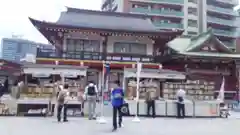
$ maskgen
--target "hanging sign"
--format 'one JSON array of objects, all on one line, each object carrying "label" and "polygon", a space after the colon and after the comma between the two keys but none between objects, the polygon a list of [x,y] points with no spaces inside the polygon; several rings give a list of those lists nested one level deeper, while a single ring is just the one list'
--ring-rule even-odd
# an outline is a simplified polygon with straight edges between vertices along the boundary
[{"label": "hanging sign", "polygon": [[32,74],[32,77],[41,78],[46,78],[50,77],[50,74],[46,73],[36,73]]}]

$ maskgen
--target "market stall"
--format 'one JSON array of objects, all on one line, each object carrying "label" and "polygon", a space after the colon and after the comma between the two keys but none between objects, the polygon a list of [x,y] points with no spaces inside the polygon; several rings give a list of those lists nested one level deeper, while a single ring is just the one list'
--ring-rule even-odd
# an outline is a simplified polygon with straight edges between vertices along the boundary
[{"label": "market stall", "polygon": [[17,114],[23,116],[46,116],[48,112],[49,113],[51,114],[53,112],[49,112],[53,109],[50,109],[51,103],[52,98],[55,93],[55,86],[53,82],[54,69],[53,67],[49,67],[36,64],[31,64],[27,63],[29,64],[24,64],[23,69],[24,84],[21,88],[20,93],[20,97],[17,101]]},{"label": "market stall", "polygon": [[10,89],[13,84],[14,81],[20,76],[21,72],[21,64],[1,59],[0,60],[0,83],[4,85],[8,85],[7,87],[3,86],[7,89],[1,90],[3,91],[0,91],[4,93],[0,93],[0,97],[3,94],[9,94],[11,93],[11,89]]},{"label": "market stall", "polygon": [[56,102],[56,94],[58,91],[58,85],[65,83],[68,83],[70,87],[71,98],[69,101],[70,107],[79,104],[77,97],[77,95],[79,88],[79,83],[72,81],[72,78],[75,78],[76,81],[78,77],[81,80],[82,77],[86,76],[86,67],[76,67],[61,65],[46,65],[30,64],[26,64],[25,63],[23,71],[24,69],[25,80],[24,87],[20,94],[20,99],[18,99],[18,115],[33,116],[53,115],[54,113]]},{"label": "market stall", "polygon": [[73,67],[69,69],[71,70],[60,68],[54,70],[56,70],[55,72],[56,74],[60,74],[62,78],[62,83],[67,84],[68,84],[69,88],[69,95],[67,105],[68,103],[68,110],[67,115],[70,116],[81,116],[82,114],[83,99],[81,98],[84,92],[85,84],[86,86],[87,67],[78,67],[73,68]]},{"label": "market stall", "polygon": [[[164,115],[166,114],[164,110],[166,110],[165,104],[164,102],[166,101],[161,101],[162,95],[161,97],[162,93],[161,87],[165,80],[177,80],[181,81],[186,79],[186,77],[183,73],[175,71],[170,70],[158,69],[160,70],[154,69],[142,69],[140,75],[139,91],[139,95],[138,114],[142,115],[146,115],[145,95],[148,90],[155,90],[156,96],[159,100],[156,101],[156,115]],[[136,96],[136,90],[137,84],[136,79],[137,75],[136,73],[136,69],[131,69],[125,68],[124,71],[124,78],[123,83],[125,87],[126,91],[126,98],[129,105],[130,114],[135,114],[137,110],[136,109],[136,104],[133,100]]]},{"label": "market stall", "polygon": [[[83,98],[81,98],[84,92],[84,88],[86,84],[86,78],[82,76],[83,77],[77,76],[64,76],[65,78],[65,84],[68,84],[69,86],[70,97],[69,98],[67,103],[68,105],[68,110],[67,115],[70,116],[82,116],[82,112]],[[86,77],[86,74],[85,75]]]}]

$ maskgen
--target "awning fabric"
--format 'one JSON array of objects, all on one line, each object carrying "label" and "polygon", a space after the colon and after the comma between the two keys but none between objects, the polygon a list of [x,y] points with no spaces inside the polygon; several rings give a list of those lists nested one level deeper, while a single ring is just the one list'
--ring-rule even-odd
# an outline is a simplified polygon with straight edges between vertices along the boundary
[{"label": "awning fabric", "polygon": [[24,70],[23,70],[25,74],[32,74],[33,77],[38,77],[40,78],[43,77],[41,78],[50,77],[51,74],[54,74],[54,72],[53,68],[24,68]]},{"label": "awning fabric", "polygon": [[86,76],[87,72],[87,69],[63,69],[47,68],[25,68],[24,71],[25,74],[32,74],[33,77],[37,77],[41,78],[50,77],[50,75],[62,75],[67,78],[77,78],[79,76]]},{"label": "awning fabric", "polygon": [[[142,69],[140,76],[140,78],[144,78],[161,79],[169,79],[184,80],[186,79],[186,75],[183,74],[183,73],[171,70],[159,69],[161,70],[153,69]],[[137,69],[131,69],[125,68],[124,71],[124,77],[126,78],[137,77],[136,70]]]},{"label": "awning fabric", "polygon": [[68,69],[55,69],[55,72],[53,73],[57,74],[62,75],[67,78],[76,78],[78,76],[86,76],[87,72],[87,70],[85,69],[70,69],[72,70]]}]

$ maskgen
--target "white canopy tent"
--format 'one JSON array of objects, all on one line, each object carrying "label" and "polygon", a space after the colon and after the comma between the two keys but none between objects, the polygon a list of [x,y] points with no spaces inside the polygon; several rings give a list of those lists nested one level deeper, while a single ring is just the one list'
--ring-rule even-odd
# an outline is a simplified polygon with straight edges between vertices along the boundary
[{"label": "white canopy tent", "polygon": [[81,66],[82,67],[77,66],[59,65],[52,65],[34,64],[25,64],[23,68],[24,74],[32,74],[33,77],[44,78],[49,77],[51,75],[62,75],[66,78],[77,78],[79,76],[86,76],[87,72],[87,67]]}]

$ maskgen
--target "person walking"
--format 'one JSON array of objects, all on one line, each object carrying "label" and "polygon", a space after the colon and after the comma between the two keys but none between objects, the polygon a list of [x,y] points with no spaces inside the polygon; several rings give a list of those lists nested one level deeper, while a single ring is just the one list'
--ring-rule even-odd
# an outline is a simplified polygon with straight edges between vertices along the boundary
[{"label": "person walking", "polygon": [[176,94],[177,100],[177,118],[184,118],[185,116],[185,105],[184,101],[185,95],[186,94],[185,90],[181,89],[179,89]]},{"label": "person walking", "polygon": [[[117,122],[118,124],[118,126],[121,127],[122,127],[122,115],[121,108],[124,103],[124,94],[123,90],[120,86],[120,82],[118,81],[115,82],[116,86],[116,87],[112,89],[111,94],[111,101],[113,108],[113,130],[111,131],[115,131],[117,130]],[[118,123],[117,121],[117,113],[118,114]]]},{"label": "person walking", "polygon": [[68,122],[67,117],[67,98],[69,94],[68,88],[69,88],[68,84],[66,84],[62,87],[63,86],[59,86],[60,88],[60,90],[57,95],[57,103],[58,101],[57,110],[57,119],[59,123],[61,120],[61,114],[63,109],[63,122]]},{"label": "person walking", "polygon": [[98,99],[98,90],[96,85],[91,81],[85,88],[85,90],[84,94],[88,104],[88,116],[89,120],[95,120],[96,118],[96,111],[95,113],[96,107],[96,103]]}]

